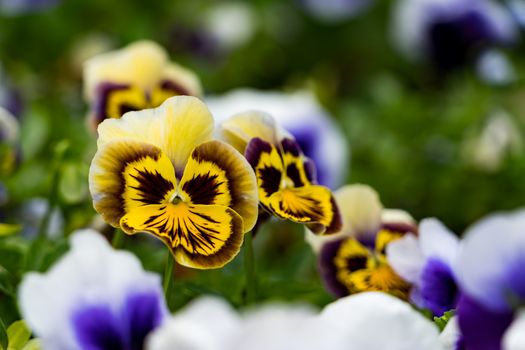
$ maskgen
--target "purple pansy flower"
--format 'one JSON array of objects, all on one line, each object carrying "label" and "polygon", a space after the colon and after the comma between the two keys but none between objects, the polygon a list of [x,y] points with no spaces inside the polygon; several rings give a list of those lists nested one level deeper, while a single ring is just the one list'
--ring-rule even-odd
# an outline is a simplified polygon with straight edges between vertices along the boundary
[{"label": "purple pansy flower", "polygon": [[456,280],[456,262],[459,245],[459,239],[436,219],[425,219],[419,224],[419,237],[409,234],[387,246],[387,255],[389,263],[396,272],[407,281],[413,284],[411,299],[417,306],[431,310],[435,316],[440,316],[445,312],[455,308],[459,297],[459,292]]},{"label": "purple pansy flower", "polygon": [[78,349],[101,350],[138,350],[143,348],[147,335],[162,323],[167,313],[159,277],[154,274],[144,271],[137,258],[128,252],[114,251],[100,234],[92,230],[85,230],[73,234],[71,241],[71,250],[63,257],[46,273],[29,273],[23,279],[19,292],[20,307],[24,318],[37,336],[41,338],[44,348],[54,350],[74,350]]},{"label": "purple pansy flower", "polygon": [[493,350],[502,349],[502,340],[505,333],[513,321],[519,309],[525,302],[525,209],[513,213],[493,215],[480,221],[467,231],[461,245],[458,257],[457,276],[462,293],[457,309],[459,325],[467,348],[479,350]]},{"label": "purple pansy flower", "polygon": [[495,2],[487,0],[403,0],[398,3],[393,16],[393,33],[396,46],[409,58],[422,58],[434,63],[438,70],[445,71],[459,67],[477,59],[486,49],[512,44],[516,40],[517,34],[516,26],[509,12]]}]

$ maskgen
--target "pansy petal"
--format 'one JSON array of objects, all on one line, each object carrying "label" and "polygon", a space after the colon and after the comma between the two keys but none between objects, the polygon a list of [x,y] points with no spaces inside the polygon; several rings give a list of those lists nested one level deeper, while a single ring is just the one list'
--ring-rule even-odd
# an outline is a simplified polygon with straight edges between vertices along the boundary
[{"label": "pansy petal", "polygon": [[105,144],[100,148],[93,159],[90,169],[89,177],[90,189],[93,199],[93,205],[106,221],[115,227],[119,227],[119,221],[124,214],[134,208],[150,204],[157,204],[169,201],[171,197],[175,192],[176,182],[173,166],[165,154],[158,148],[148,144],[127,140],[119,140]]},{"label": "pansy petal", "polygon": [[420,250],[418,239],[412,234],[408,234],[403,237],[389,244],[386,249],[387,257],[389,263],[394,270],[404,279],[409,282],[414,283],[418,281],[420,276],[421,270],[424,264],[424,258]]},{"label": "pansy petal", "polygon": [[[185,68],[178,64],[174,63],[170,63],[166,65],[162,74],[162,78],[164,82],[170,82],[167,84],[165,84],[165,88],[169,88],[172,90],[177,90],[178,94],[183,95],[201,96],[202,90],[201,84],[197,76],[190,70]],[[173,89],[173,84],[175,84],[179,87],[177,89]]]},{"label": "pansy petal", "polygon": [[72,315],[72,327],[77,341],[79,345],[79,349],[124,349],[126,345],[125,335],[123,331],[123,327],[113,313],[111,309],[110,305],[103,304],[97,305],[84,306]]},{"label": "pansy petal", "polygon": [[159,148],[167,155],[174,165],[178,177],[182,176],[185,165],[191,153],[196,146],[211,139],[214,125],[213,119],[206,106],[198,98],[189,96],[175,96],[167,100],[157,108],[127,113],[120,119],[106,120],[98,126],[98,147],[112,140],[119,138],[130,138],[135,140],[153,144]]},{"label": "pansy petal", "polygon": [[275,121],[269,114],[258,111],[247,111],[235,115],[222,123],[219,128],[219,133],[224,140],[236,148],[239,152],[244,153],[249,141],[255,138],[259,138],[271,144],[277,144],[277,131]]},{"label": "pansy petal", "polygon": [[207,205],[218,205],[230,207],[242,217],[244,225],[244,232],[251,230],[257,221],[258,211],[258,192],[255,175],[246,159],[230,145],[219,141],[210,141],[200,145],[192,152],[180,183],[180,193],[188,203]]},{"label": "pansy petal", "polygon": [[426,258],[431,257],[438,258],[446,263],[450,266],[455,266],[459,247],[459,239],[438,220],[434,218],[429,218],[421,221],[419,229],[420,233],[420,242],[422,253]]},{"label": "pansy petal", "polygon": [[312,176],[313,167],[313,163],[308,163],[308,173],[305,168],[305,161],[306,159],[303,154],[298,143],[291,139],[286,138],[281,141],[280,145],[282,153],[283,165],[285,170],[286,180],[292,183],[294,187],[300,187],[310,185],[310,181],[309,176]]},{"label": "pansy petal", "polygon": [[514,320],[510,326],[506,331],[504,335],[503,342],[505,350],[521,350],[525,349],[525,312],[523,309],[517,316]]},{"label": "pansy petal", "polygon": [[156,43],[149,41],[140,41],[132,44],[123,49],[96,56],[85,63],[84,71],[85,81],[85,93],[88,100],[92,100],[95,94],[96,87],[102,82],[125,83],[129,83],[145,89],[152,87],[160,78],[167,58],[165,51]]},{"label": "pansy petal", "polygon": [[253,138],[249,143],[244,153],[247,160],[254,169],[257,180],[257,184],[259,189],[259,198],[261,205],[267,209],[269,209],[271,195],[279,191],[283,175],[283,166],[281,157],[276,147],[269,143],[259,138]]},{"label": "pansy petal", "polygon": [[318,234],[330,234],[340,231],[341,224],[338,208],[329,189],[324,186],[315,185],[297,188],[287,188],[273,194],[270,198],[269,207],[278,217],[291,220],[295,222],[310,224],[309,229]]},{"label": "pansy petal", "polygon": [[376,191],[367,185],[356,184],[345,186],[337,190],[334,194],[337,203],[340,209],[343,223],[342,231],[349,235],[353,235],[366,242],[371,242],[375,240],[375,235],[380,227],[382,211],[383,207]]},{"label": "pansy petal", "polygon": [[182,202],[177,204],[151,205],[136,208],[123,217],[120,222],[123,230],[130,234],[138,232],[148,232],[161,239],[171,250],[178,263],[185,266],[204,269],[221,267],[233,259],[239,251],[243,241],[243,221],[239,214],[230,208],[216,205],[188,205]]}]

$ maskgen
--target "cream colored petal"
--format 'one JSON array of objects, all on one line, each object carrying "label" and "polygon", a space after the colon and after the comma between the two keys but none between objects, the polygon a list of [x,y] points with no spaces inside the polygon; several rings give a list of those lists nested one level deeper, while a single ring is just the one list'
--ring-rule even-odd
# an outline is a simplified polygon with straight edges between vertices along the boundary
[{"label": "cream colored petal", "polygon": [[192,71],[181,66],[175,63],[171,63],[164,67],[164,70],[162,74],[162,79],[166,79],[175,82],[183,87],[188,91],[188,95],[197,96],[202,96],[202,87],[200,81],[196,75]]},{"label": "cream colored petal", "polygon": [[120,138],[127,138],[157,146],[170,158],[176,170],[177,176],[180,177],[190,154],[196,146],[211,139],[213,135],[214,121],[205,104],[196,97],[186,96],[178,96],[167,99],[162,105],[157,108],[126,113],[121,119],[106,119],[98,127],[99,138],[98,143],[99,148],[107,142]]},{"label": "cream colored petal", "polygon": [[257,137],[269,143],[276,144],[277,140],[278,130],[274,118],[270,115],[260,111],[253,110],[236,114],[219,125],[219,134],[221,138],[236,148],[239,152],[243,153],[249,141],[253,138]]},{"label": "cream colored petal", "polygon": [[164,49],[157,44],[151,41],[139,41],[131,44],[122,49],[103,54],[96,56],[85,62],[84,69],[84,80],[85,84],[84,89],[85,96],[88,101],[92,100],[96,87],[100,82],[107,81],[115,83],[130,83],[148,89],[154,86],[159,80],[164,70],[168,58]]},{"label": "cream colored petal", "polygon": [[399,209],[388,209],[386,208],[382,210],[381,217],[381,222],[384,224],[405,224],[410,225],[416,227],[417,224],[414,218],[407,212],[403,210]]},{"label": "cream colored petal", "polygon": [[342,231],[348,235],[364,237],[362,236],[375,235],[379,228],[381,223],[381,218],[383,207],[381,203],[377,192],[369,186],[361,184],[347,185],[337,190],[334,194],[337,203],[343,220],[343,226]]}]

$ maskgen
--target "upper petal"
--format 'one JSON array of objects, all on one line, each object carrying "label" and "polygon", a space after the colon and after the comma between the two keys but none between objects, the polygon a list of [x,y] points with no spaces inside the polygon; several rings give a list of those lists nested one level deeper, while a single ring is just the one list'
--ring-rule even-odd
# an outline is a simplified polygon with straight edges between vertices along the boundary
[{"label": "upper petal", "polygon": [[99,55],[87,61],[84,68],[85,94],[88,100],[92,100],[94,96],[97,85],[102,82],[125,83],[129,83],[140,87],[146,89],[150,88],[158,82],[164,69],[167,59],[167,55],[163,48],[151,41],[138,41],[120,50],[115,51]]},{"label": "upper petal", "polygon": [[219,141],[210,141],[202,144],[193,150],[185,169],[180,185],[180,192],[188,202],[195,204],[209,204],[230,207],[242,217],[244,226],[243,231],[246,232],[252,229],[258,218],[258,190],[255,176],[251,167],[244,157],[231,146]]},{"label": "upper petal", "polygon": [[438,220],[434,218],[430,218],[422,220],[419,227],[420,238],[420,243],[422,254],[427,258],[432,258],[430,257],[438,258],[446,263],[454,269],[456,264],[457,255],[459,247],[459,240],[457,236],[449,230]]},{"label": "upper petal", "polygon": [[99,147],[108,142],[120,138],[128,138],[154,145],[161,149],[171,160],[176,170],[177,176],[181,176],[187,161],[194,148],[205,141],[211,140],[214,126],[213,118],[204,103],[197,98],[189,96],[176,96],[166,100],[162,105],[157,108],[126,113],[121,119],[104,120],[98,127],[99,138],[97,143]]},{"label": "upper petal", "polygon": [[421,252],[418,239],[412,234],[408,234],[403,237],[389,244],[386,248],[387,256],[389,264],[394,270],[398,274],[407,281],[414,283],[418,281],[422,269],[425,262],[424,258]]}]

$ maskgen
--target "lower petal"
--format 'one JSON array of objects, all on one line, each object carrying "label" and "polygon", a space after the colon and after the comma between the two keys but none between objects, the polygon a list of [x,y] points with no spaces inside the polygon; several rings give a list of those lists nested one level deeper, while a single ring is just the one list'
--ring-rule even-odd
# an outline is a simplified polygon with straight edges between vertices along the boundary
[{"label": "lower petal", "polygon": [[243,239],[243,219],[233,210],[224,206],[208,205],[188,205],[182,202],[177,204],[153,205],[144,206],[131,211],[121,219],[120,223],[123,230],[130,234],[138,232],[148,232],[161,239],[171,250],[177,262],[185,266],[204,269],[222,267],[236,256],[240,249]]},{"label": "lower petal", "polygon": [[270,196],[269,207],[278,217],[296,222],[308,224],[310,229],[315,233],[320,234],[328,234],[338,232],[341,227],[341,220],[337,206],[329,189],[322,186],[313,185],[299,188],[290,188],[279,191]]},{"label": "lower petal", "polygon": [[491,311],[472,298],[466,295],[461,295],[457,308],[459,324],[467,350],[468,349],[485,350],[497,350],[502,348],[502,338],[504,333],[511,323],[513,319],[513,314],[509,311]]},{"label": "lower petal", "polygon": [[124,350],[127,348],[124,334],[119,321],[113,314],[109,305],[92,305],[82,308],[75,312],[72,317],[72,325],[79,349],[100,350]]}]

